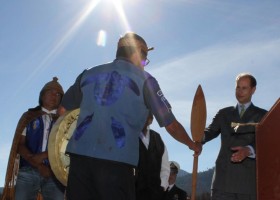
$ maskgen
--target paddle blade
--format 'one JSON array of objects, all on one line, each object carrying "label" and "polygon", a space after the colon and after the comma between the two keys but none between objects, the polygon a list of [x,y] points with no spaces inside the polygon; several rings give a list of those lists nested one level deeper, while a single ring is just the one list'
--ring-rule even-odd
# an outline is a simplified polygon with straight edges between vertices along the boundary
[{"label": "paddle blade", "polygon": [[203,91],[201,85],[199,85],[195,94],[192,107],[191,116],[191,124],[190,124],[193,141],[197,142],[201,142],[202,139],[204,134],[204,131],[206,123],[206,103]]}]

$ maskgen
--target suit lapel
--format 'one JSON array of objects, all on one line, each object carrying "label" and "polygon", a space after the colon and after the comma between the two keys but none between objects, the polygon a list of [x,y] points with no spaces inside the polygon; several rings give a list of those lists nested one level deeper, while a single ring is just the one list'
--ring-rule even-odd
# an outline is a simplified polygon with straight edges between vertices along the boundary
[{"label": "suit lapel", "polygon": [[242,120],[242,122],[249,122],[250,119],[253,119],[253,117],[255,114],[255,107],[252,102],[251,105],[248,107],[243,115]]}]

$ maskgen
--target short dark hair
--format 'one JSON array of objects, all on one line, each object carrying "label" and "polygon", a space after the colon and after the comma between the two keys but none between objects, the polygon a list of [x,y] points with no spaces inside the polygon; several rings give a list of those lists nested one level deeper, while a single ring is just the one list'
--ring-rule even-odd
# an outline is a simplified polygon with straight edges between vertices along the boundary
[{"label": "short dark hair", "polygon": [[116,58],[121,58],[119,57],[126,58],[130,58],[132,54],[136,51],[136,48],[131,46],[125,46],[123,47],[119,47],[117,50],[116,54]]},{"label": "short dark hair", "polygon": [[133,53],[138,49],[136,48],[140,48],[143,53],[143,55],[147,56],[148,52],[149,51],[154,49],[152,48],[148,48],[146,42],[142,37],[137,34],[132,32],[129,32],[127,33],[119,39],[117,48],[116,57],[119,58],[119,57],[130,58]]},{"label": "short dark hair", "polygon": [[239,79],[244,78],[249,78],[250,79],[250,83],[252,84],[250,84],[252,88],[257,86],[257,82],[255,78],[252,74],[248,73],[240,73],[236,78],[236,82],[240,81],[239,80]]},{"label": "short dark hair", "polygon": [[[147,51],[149,50],[147,46],[147,44],[145,40],[139,35],[133,32],[129,32],[127,33],[122,37],[120,38],[118,43],[118,47],[123,46],[127,46],[127,44],[131,42],[134,41],[133,43],[136,43],[134,44],[135,46],[137,42],[136,41],[137,41],[143,44],[145,46],[141,46]],[[130,42],[126,41],[124,40],[129,40]]]}]

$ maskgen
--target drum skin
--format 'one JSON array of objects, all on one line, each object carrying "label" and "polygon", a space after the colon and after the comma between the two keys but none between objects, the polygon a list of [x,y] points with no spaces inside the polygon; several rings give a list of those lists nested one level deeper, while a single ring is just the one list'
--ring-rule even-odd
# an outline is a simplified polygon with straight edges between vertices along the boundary
[{"label": "drum skin", "polygon": [[79,115],[80,109],[76,109],[74,110],[65,112],[65,114],[59,117],[55,124],[53,126],[49,137],[48,148],[48,155],[51,168],[54,174],[59,181],[65,186],[67,186],[67,182],[70,163],[70,158],[65,152],[68,143],[76,127],[77,121]]}]

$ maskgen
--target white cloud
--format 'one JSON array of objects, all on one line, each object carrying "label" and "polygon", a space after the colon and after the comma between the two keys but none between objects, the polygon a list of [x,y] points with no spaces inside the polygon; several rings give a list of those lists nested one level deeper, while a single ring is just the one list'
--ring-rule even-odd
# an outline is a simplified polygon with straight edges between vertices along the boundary
[{"label": "white cloud", "polygon": [[[267,85],[273,85],[279,80],[271,79],[270,81],[269,76],[273,77],[280,72],[280,60],[279,56],[280,48],[280,39],[265,41],[257,41],[253,43],[232,43],[222,44],[202,49],[199,51],[191,53],[179,58],[175,58],[167,61],[163,64],[154,66],[150,71],[157,79],[164,93],[168,99],[175,99],[177,102],[178,98],[182,101],[182,97],[193,97],[198,84],[202,84],[205,93],[209,93],[204,88],[211,90],[212,96],[210,97],[216,99],[219,101],[229,101],[228,96],[233,97],[234,91],[234,80],[236,75],[241,72],[250,72],[257,77],[257,80],[263,76],[268,77],[265,81]],[[219,95],[214,96],[219,92],[225,95],[223,98]],[[266,74],[262,73],[266,70]],[[184,99],[188,101],[192,99]]]}]

